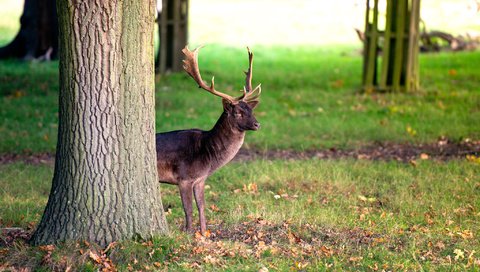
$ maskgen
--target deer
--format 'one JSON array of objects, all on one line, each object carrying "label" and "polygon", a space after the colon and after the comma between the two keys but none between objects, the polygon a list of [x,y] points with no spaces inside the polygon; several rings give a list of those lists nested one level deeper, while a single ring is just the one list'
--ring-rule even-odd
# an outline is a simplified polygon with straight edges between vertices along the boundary
[{"label": "deer", "polygon": [[189,129],[160,133],[156,133],[157,169],[160,183],[172,184],[178,186],[185,217],[185,224],[184,231],[193,232],[192,221],[192,195],[194,196],[199,216],[201,236],[206,234],[205,202],[204,193],[206,179],[233,159],[243,144],[246,131],[255,131],[260,128],[260,124],[254,116],[253,111],[258,104],[261,91],[261,84],[252,89],[253,54],[247,46],[249,62],[248,70],[244,72],[246,76],[245,85],[239,97],[234,97],[216,90],[213,76],[209,87],[202,79],[198,64],[198,53],[201,47],[191,50],[186,46],[182,51],[185,56],[183,68],[188,75],[197,83],[198,87],[222,99],[223,111],[219,118],[211,130]]}]

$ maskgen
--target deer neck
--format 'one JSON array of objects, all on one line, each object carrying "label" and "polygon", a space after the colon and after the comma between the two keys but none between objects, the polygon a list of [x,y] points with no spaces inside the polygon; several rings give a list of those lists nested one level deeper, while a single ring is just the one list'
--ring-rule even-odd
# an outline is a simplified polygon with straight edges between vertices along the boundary
[{"label": "deer neck", "polygon": [[244,131],[240,131],[227,119],[227,113],[223,112],[216,124],[208,133],[205,139],[205,146],[206,154],[211,160],[212,171],[213,171],[224,165],[234,158],[244,142],[245,133]]}]

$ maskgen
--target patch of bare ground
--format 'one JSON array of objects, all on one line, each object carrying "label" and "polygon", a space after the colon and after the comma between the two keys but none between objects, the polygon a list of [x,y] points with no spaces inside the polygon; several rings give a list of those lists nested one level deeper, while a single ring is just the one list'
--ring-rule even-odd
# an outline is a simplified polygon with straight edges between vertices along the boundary
[{"label": "patch of bare ground", "polygon": [[54,162],[55,156],[53,153],[49,153],[19,154],[15,154],[3,153],[5,154],[0,154],[0,165],[3,164],[13,163],[18,162],[23,162],[29,164],[35,165],[46,164],[53,164]]},{"label": "patch of bare ground", "polygon": [[32,233],[33,232],[20,228],[15,227],[12,227],[8,228],[4,228],[0,229],[0,247],[5,247],[12,246],[15,241],[20,240],[27,241],[29,240]]},{"label": "patch of bare ground", "polygon": [[262,151],[241,149],[235,159],[238,161],[245,161],[257,159],[266,159],[270,160],[275,159],[290,159],[294,160],[299,159],[337,159],[346,158],[370,160],[380,160],[389,161],[393,160],[403,162],[409,162],[416,159],[426,159],[447,160],[463,158],[469,155],[480,156],[480,141],[464,140],[466,141],[457,142],[442,138],[434,143],[419,144],[405,143],[378,142],[361,147],[357,149],[340,149],[334,148],[302,151],[286,150],[272,150]]},{"label": "patch of bare ground", "polygon": [[[375,160],[409,162],[416,159],[432,159],[445,161],[446,160],[464,158],[469,155],[480,156],[480,140],[465,140],[460,142],[442,138],[436,142],[420,144],[404,143],[380,142],[369,144],[356,149],[339,149],[335,148],[321,149],[315,149],[303,151],[289,150],[267,150],[263,151],[254,149],[248,149],[242,148],[233,160],[236,161],[249,161],[258,159],[271,160],[280,160],[317,159],[338,159],[347,158],[369,160]],[[0,164],[5,164],[17,162],[22,162],[33,165],[46,164],[54,164],[55,155],[51,153],[17,154],[7,154],[0,154]]]}]

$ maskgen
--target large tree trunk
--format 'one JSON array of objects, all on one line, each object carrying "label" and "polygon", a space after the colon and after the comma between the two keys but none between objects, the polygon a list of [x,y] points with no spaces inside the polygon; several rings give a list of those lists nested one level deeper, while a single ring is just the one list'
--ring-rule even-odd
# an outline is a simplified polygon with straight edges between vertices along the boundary
[{"label": "large tree trunk", "polygon": [[105,245],[113,241],[138,236],[147,238],[154,234],[167,233],[167,227],[162,206],[156,168],[154,117],[154,58],[153,35],[155,5],[152,0],[98,0],[82,1],[58,0],[60,35],[60,99],[58,140],[54,175],[49,200],[43,216],[31,240],[33,244],[44,244],[67,240],[86,240]]},{"label": "large tree trunk", "polygon": [[32,59],[36,58],[51,59],[57,57],[58,49],[58,27],[55,0],[25,0],[23,12],[20,21],[21,27],[18,33],[11,43],[5,46],[0,48],[0,59],[9,58],[15,58]]}]

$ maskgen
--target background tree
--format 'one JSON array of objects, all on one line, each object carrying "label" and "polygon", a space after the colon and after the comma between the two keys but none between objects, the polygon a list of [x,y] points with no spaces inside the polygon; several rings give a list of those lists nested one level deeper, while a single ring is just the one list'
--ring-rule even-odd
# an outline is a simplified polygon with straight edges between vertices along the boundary
[{"label": "background tree", "polygon": [[162,206],[156,170],[154,115],[154,51],[153,42],[155,6],[152,0],[120,0],[104,1],[98,0],[80,1],[58,0],[60,55],[60,89],[59,128],[54,175],[48,203],[42,218],[31,240],[33,244],[55,243],[59,241],[84,239],[104,245],[119,239],[127,239],[138,235],[144,237],[157,233],[166,233],[167,227]]},{"label": "background tree", "polygon": [[25,0],[23,12],[20,19],[21,27],[19,31],[10,44],[0,48],[0,59],[9,58],[22,58],[26,59],[41,58],[51,59],[57,57],[58,49],[58,24],[57,20],[55,0]]}]

